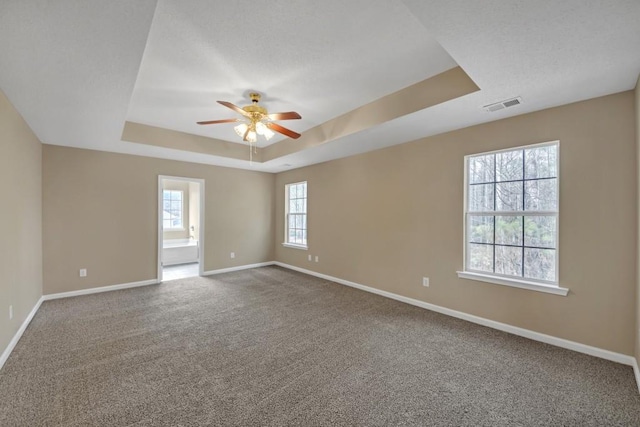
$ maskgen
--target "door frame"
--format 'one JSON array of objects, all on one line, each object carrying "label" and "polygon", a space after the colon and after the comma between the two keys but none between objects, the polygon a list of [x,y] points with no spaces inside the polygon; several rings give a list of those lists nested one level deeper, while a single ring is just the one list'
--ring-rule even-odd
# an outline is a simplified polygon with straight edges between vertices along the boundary
[{"label": "door frame", "polygon": [[157,207],[157,281],[162,283],[163,275],[162,255],[163,243],[163,180],[168,180],[194,182],[199,184],[199,231],[197,236],[199,249],[199,276],[204,276],[204,260],[205,246],[204,242],[205,228],[205,180],[198,178],[181,177],[165,175],[158,175],[158,185],[157,194],[158,194]]}]

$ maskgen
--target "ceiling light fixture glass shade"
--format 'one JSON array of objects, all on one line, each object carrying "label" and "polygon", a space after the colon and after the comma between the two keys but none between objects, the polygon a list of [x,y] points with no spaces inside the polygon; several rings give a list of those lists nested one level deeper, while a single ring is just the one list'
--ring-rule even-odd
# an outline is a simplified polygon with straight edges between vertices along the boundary
[{"label": "ceiling light fixture glass shade", "polygon": [[249,143],[254,143],[257,141],[257,137],[256,132],[252,131],[249,131],[246,138]]},{"label": "ceiling light fixture glass shade", "polygon": [[244,122],[234,127],[234,131],[235,131],[237,135],[244,139],[246,134],[246,140],[250,148],[250,164],[252,161],[252,156],[254,152],[257,152],[255,143],[257,142],[256,124],[253,121],[249,123]]},{"label": "ceiling light fixture glass shade", "polygon": [[268,128],[267,127],[263,135],[267,141],[271,139],[275,134],[275,133]]},{"label": "ceiling light fixture glass shade", "polygon": [[274,135],[274,131],[273,133],[263,122],[260,122],[256,123],[256,133],[265,137],[266,140],[270,140]]},{"label": "ceiling light fixture glass shade", "polygon": [[257,134],[262,135],[264,135],[264,132],[267,128],[263,122],[257,122],[256,125],[256,130]]},{"label": "ceiling light fixture glass shade", "polygon": [[253,143],[257,142],[257,135],[261,135],[267,140],[269,140],[276,134],[270,129],[262,122],[255,122],[255,130],[251,129],[253,127],[246,123],[242,123],[234,127],[234,130],[238,136],[244,138],[246,132],[249,128],[249,132],[247,135],[247,142],[251,142]]},{"label": "ceiling light fixture glass shade", "polygon": [[242,123],[234,127],[234,129],[237,135],[243,138],[248,128],[248,126],[246,123]]}]

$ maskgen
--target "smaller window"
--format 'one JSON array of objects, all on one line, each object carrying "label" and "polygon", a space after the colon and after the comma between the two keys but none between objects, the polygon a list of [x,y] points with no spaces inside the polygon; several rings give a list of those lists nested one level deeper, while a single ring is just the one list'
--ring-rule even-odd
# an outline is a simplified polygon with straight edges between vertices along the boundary
[{"label": "smaller window", "polygon": [[179,190],[163,190],[163,230],[180,230],[184,229],[183,222],[183,192]]},{"label": "smaller window", "polygon": [[297,183],[287,184],[285,188],[286,197],[285,212],[285,244],[307,248],[307,181]]}]

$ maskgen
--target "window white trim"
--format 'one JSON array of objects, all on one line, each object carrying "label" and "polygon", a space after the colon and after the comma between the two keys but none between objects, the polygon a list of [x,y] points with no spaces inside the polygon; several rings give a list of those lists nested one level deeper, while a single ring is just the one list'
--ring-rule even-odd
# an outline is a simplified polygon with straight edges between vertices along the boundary
[{"label": "window white trim", "polygon": [[[301,181],[299,182],[289,183],[285,185],[285,203],[284,226],[284,239],[283,246],[292,248],[305,250],[308,249],[308,188],[307,181]],[[303,215],[305,225],[303,229],[297,229],[303,231],[304,238],[304,242],[291,242],[289,239],[289,233],[290,229],[289,224],[290,215]],[[290,201],[289,197],[290,191],[290,187],[300,185],[304,185],[304,197],[299,199],[304,199],[304,212],[300,212],[290,213],[289,210]]]},{"label": "window white trim", "polygon": [[[463,221],[463,261],[464,271],[457,272],[459,278],[475,280],[502,285],[566,296],[569,289],[560,287],[558,282],[559,274],[559,222],[560,200],[560,145],[558,140],[540,143],[466,155],[464,161]],[[546,146],[557,146],[556,181],[557,211],[504,211],[472,212],[468,211],[468,196],[469,184],[468,180],[469,160],[472,157],[541,147]],[[467,222],[470,214],[492,216],[556,216],[555,261],[555,281],[551,282],[540,280],[501,275],[497,273],[491,273],[469,269],[467,255],[468,251]]]},{"label": "window white trim", "polygon": [[432,311],[505,332],[585,354],[601,358],[633,367],[640,387],[640,375],[637,370],[635,357],[583,344],[553,336],[484,318],[463,312],[440,306],[357,283],[276,261],[275,265],[314,276],[385,297]]},{"label": "window white trim", "polygon": [[282,246],[290,248],[304,250],[308,250],[308,246],[304,245],[288,243],[283,241]]},{"label": "window white trim", "polygon": [[569,293],[569,289],[560,287],[554,284],[547,284],[515,279],[510,277],[484,274],[470,271],[458,271],[457,274],[459,278],[479,281],[531,290],[565,296]]}]

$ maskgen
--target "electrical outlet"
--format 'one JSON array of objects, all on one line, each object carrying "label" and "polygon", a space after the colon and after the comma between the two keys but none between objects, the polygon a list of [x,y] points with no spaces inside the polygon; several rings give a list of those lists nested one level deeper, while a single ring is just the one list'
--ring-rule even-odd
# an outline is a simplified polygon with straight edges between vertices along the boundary
[{"label": "electrical outlet", "polygon": [[79,276],[82,277],[86,277],[87,275],[87,269],[83,269],[85,268],[79,270]]},{"label": "electrical outlet", "polygon": [[427,277],[423,277],[422,283],[424,287],[429,287],[429,278]]},{"label": "electrical outlet", "polygon": [[319,262],[319,256],[315,256],[315,261],[316,263]]},{"label": "electrical outlet", "polygon": [[9,307],[9,320],[12,320],[13,316],[13,307],[11,304]]},{"label": "electrical outlet", "polygon": [[231,259],[235,258],[235,252],[231,252],[230,254],[230,258],[233,258]]},{"label": "electrical outlet", "polygon": [[310,253],[308,256],[308,261],[312,261],[312,256]]}]

